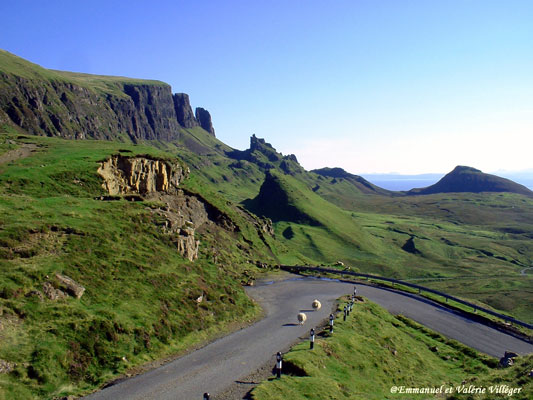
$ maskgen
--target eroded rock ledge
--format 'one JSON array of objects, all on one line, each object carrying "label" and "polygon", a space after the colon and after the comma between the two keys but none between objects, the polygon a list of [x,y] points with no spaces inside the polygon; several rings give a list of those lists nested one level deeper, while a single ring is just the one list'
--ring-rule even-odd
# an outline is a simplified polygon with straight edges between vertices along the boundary
[{"label": "eroded rock ledge", "polygon": [[160,192],[171,193],[176,190],[180,182],[187,177],[189,171],[176,162],[174,163],[164,160],[152,158],[148,156],[136,157],[128,157],[120,155],[115,155],[106,161],[102,162],[97,172],[104,178],[104,182],[102,186],[112,195],[137,194],[145,195],[156,192]]},{"label": "eroded rock ledge", "polygon": [[189,175],[189,169],[177,161],[171,161],[158,159],[148,156],[129,157],[120,155],[115,155],[100,164],[98,172],[104,179],[103,187],[112,196],[137,196],[142,200],[148,200],[152,205],[146,208],[152,213],[154,222],[159,226],[162,231],[171,236],[180,254],[191,261],[197,259],[200,243],[195,234],[198,228],[211,224],[216,225],[228,231],[238,231],[238,227],[229,217],[198,194],[189,192],[178,187],[181,182]]}]

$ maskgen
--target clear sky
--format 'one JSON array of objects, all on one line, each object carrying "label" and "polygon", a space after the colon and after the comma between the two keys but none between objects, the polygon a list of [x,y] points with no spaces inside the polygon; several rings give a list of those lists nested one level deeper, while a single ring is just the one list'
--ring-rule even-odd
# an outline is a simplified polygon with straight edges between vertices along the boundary
[{"label": "clear sky", "polygon": [[47,68],[161,80],[171,84],[174,92],[188,92],[193,107],[200,106],[210,110],[218,138],[235,148],[247,149],[251,133],[264,138],[284,154],[294,153],[306,169],[339,166],[355,174],[382,172],[418,173],[451,171],[456,165],[468,165],[485,171],[533,169],[533,1],[504,0],[276,0],[254,1],[248,0],[58,1],[0,0],[1,27],[0,47]]}]

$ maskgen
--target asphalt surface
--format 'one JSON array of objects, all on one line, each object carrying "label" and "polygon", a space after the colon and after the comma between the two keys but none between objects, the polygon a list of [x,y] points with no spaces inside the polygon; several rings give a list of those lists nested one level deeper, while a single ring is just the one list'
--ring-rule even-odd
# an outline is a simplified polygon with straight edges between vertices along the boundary
[{"label": "asphalt surface", "polygon": [[[200,349],[156,369],[123,381],[86,397],[90,399],[108,399],[201,400],[205,391],[214,396],[270,361],[274,367],[276,351],[286,351],[296,340],[307,338],[310,330],[328,317],[336,299],[342,295],[353,293],[353,284],[309,278],[295,278],[274,283],[264,282],[247,289],[248,294],[261,304],[265,311],[265,318],[251,326],[219,339]],[[390,290],[357,284],[357,295],[364,296],[384,307],[394,314],[402,314],[436,331],[492,356],[501,357],[505,351],[513,351],[522,354],[533,353],[533,345],[464,317],[428,300]],[[297,324],[297,314],[302,311],[307,314],[307,322],[302,326]],[[321,300],[322,308],[312,312],[311,305],[315,298]]]}]

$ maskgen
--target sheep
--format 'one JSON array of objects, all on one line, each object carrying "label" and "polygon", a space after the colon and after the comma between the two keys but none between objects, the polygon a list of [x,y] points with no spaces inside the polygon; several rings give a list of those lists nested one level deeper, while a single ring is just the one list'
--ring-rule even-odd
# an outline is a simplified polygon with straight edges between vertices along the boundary
[{"label": "sheep", "polygon": [[316,298],[312,303],[312,308],[315,310],[319,310],[321,307],[321,303]]},{"label": "sheep", "polygon": [[306,314],[304,313],[299,313],[297,317],[298,320],[300,325],[303,325],[305,322],[307,318]]}]

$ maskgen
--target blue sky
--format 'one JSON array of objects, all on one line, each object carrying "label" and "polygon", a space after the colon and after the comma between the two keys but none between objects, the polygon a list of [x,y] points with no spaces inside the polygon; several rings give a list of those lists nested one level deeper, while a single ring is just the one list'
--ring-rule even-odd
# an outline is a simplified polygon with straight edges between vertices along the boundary
[{"label": "blue sky", "polygon": [[450,0],[432,1],[383,0],[205,1],[50,1],[42,2],[19,0],[0,4],[3,19],[0,47],[47,68],[161,80],[171,84],[174,92],[189,93],[193,107],[202,106],[211,112],[218,138],[235,148],[246,149],[252,133],[264,138],[285,154],[293,152],[307,169],[338,165],[353,173],[394,172],[407,173],[448,172],[461,163],[487,171],[533,169],[533,42],[533,1]]}]

